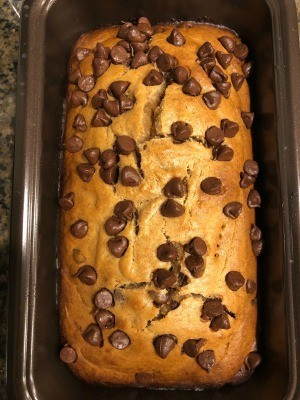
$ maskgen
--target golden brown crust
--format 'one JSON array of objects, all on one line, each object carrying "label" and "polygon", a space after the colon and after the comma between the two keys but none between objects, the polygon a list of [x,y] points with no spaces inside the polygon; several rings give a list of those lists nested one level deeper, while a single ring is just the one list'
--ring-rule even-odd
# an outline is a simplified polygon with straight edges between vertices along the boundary
[{"label": "golden brown crust", "polygon": [[[60,268],[61,272],[60,321],[62,336],[77,352],[77,361],[69,366],[77,376],[92,383],[165,387],[198,387],[221,386],[229,382],[240,369],[255,340],[256,330],[256,315],[255,294],[247,294],[245,285],[237,291],[231,291],[225,282],[225,275],[232,270],[239,270],[245,278],[256,282],[256,259],[252,252],[249,231],[254,219],[254,210],[247,207],[247,198],[250,188],[239,188],[240,173],[246,160],[252,158],[251,133],[245,126],[241,117],[241,111],[250,111],[248,85],[245,81],[238,93],[232,87],[230,99],[223,98],[218,110],[209,110],[200,96],[194,97],[183,94],[179,84],[144,86],[142,80],[155,65],[148,64],[137,69],[131,69],[123,65],[112,65],[97,81],[95,88],[88,94],[89,100],[87,107],[70,108],[67,113],[65,140],[76,134],[85,144],[80,152],[72,153],[65,151],[64,159],[63,194],[71,192],[75,194],[74,207],[61,213]],[[184,244],[198,235],[205,240],[208,250],[205,256],[205,270],[202,278],[192,278],[182,261],[182,270],[192,281],[180,289],[180,295],[186,295],[178,307],[162,319],[153,320],[159,313],[147,291],[154,288],[151,278],[154,269],[166,267],[166,263],[159,261],[156,255],[156,248],[167,239]],[[77,164],[87,161],[81,152],[97,146],[101,151],[113,147],[116,137],[123,134],[131,136],[138,144],[141,155],[141,168],[145,175],[138,187],[124,187],[119,181],[115,187],[105,184],[99,176],[99,166],[95,165],[96,172],[89,183],[82,182],[76,171]],[[185,45],[176,48],[165,40],[173,27],[164,25],[165,32],[154,35],[150,44],[160,46],[164,51],[177,57],[180,64],[189,68],[202,87],[202,94],[215,88],[197,61],[197,51],[205,41],[209,41],[216,51],[225,51],[218,38],[224,35],[234,37],[234,33],[209,25],[198,24],[190,28],[179,28],[186,39]],[[91,127],[91,120],[95,112],[90,103],[93,95],[101,88],[107,90],[110,83],[119,79],[129,81],[128,94],[136,99],[133,109],[115,118],[109,127]],[[115,203],[125,199],[132,200],[138,212],[139,234],[135,233],[134,221],[129,222],[122,234],[129,239],[129,247],[123,258],[115,258],[108,250],[104,223],[113,213]],[[89,324],[93,323],[93,296],[103,286],[117,294],[114,307],[110,309],[115,315],[116,327],[111,330],[103,330],[104,344],[102,348],[91,346],[83,339],[82,334]],[[238,122],[240,129],[235,138],[226,138],[225,142],[234,150],[234,159],[229,162],[212,161],[212,149],[203,145],[205,131],[212,126],[220,126],[220,121],[225,118]],[[164,218],[159,211],[166,198],[162,192],[163,187],[174,175],[187,179],[188,193],[186,199],[177,199],[182,205],[185,200],[185,214],[178,218]],[[227,309],[235,314],[235,318],[229,317],[231,329],[214,332],[209,327],[209,323],[200,319],[204,298],[220,298]],[[201,350],[214,350],[216,363],[209,373],[202,369],[195,360],[181,353],[183,342],[191,338],[206,338],[206,342]],[[74,48],[84,47],[94,50],[98,41],[111,48],[120,40],[116,36],[117,28],[108,28],[82,35]],[[170,136],[171,123],[184,120],[192,126],[194,140],[175,145]],[[174,334],[179,342],[164,360],[155,353],[152,339],[161,334]],[[223,194],[215,196],[205,194],[200,188],[201,181],[209,175],[220,178],[225,189]],[[86,263],[96,269],[98,277],[94,285],[88,286],[72,276]],[[116,329],[121,329],[129,335],[131,343],[125,350],[117,350],[108,342],[108,336]],[[226,217],[222,211],[224,206],[231,201],[239,201],[244,206],[241,214],[236,220]],[[73,238],[69,227],[79,219],[88,221],[88,234],[82,239]],[[72,126],[75,116],[80,112],[87,121],[87,132],[76,132]],[[79,63],[83,75],[92,75],[92,54]],[[120,155],[119,167],[130,165],[137,168],[135,156],[131,155]],[[234,72],[242,73],[240,60],[235,57],[225,72],[229,75]],[[146,282],[146,286],[135,288],[123,288],[126,284]],[[70,72],[78,65],[73,52],[70,65]],[[76,86],[70,84],[68,90],[68,97]],[[74,258],[74,249],[81,253]]]}]

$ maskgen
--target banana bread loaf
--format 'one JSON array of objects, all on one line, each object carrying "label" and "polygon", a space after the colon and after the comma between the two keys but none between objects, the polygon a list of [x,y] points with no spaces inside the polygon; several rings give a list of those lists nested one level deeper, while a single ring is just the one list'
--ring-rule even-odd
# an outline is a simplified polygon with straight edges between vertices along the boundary
[{"label": "banana bread loaf", "polygon": [[62,181],[60,231],[60,322],[63,341],[60,357],[83,380],[94,383],[137,386],[194,388],[219,387],[227,383],[238,384],[249,378],[261,360],[256,348],[256,258],[262,250],[262,233],[255,223],[255,208],[260,206],[260,196],[253,186],[258,173],[258,165],[253,159],[250,129],[255,115],[251,112],[247,79],[251,71],[251,63],[247,62],[248,48],[232,31],[207,24],[185,23],[152,27],[147,18],[141,17],[136,24],[126,23],[119,27],[104,28],[81,36],[74,47],[70,61]]}]

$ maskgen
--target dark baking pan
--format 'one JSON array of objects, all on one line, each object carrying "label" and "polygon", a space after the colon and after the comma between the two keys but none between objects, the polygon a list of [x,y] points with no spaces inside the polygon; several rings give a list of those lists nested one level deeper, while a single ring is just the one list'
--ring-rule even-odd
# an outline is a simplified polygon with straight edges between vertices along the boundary
[{"label": "dark baking pan", "polygon": [[[67,400],[152,399],[214,399],[255,400],[300,399],[299,366],[300,277],[299,258],[299,192],[300,160],[298,153],[300,142],[297,128],[300,127],[299,69],[298,34],[294,0],[109,0],[27,0],[23,5],[17,109],[10,276],[9,281],[8,385],[9,399]],[[263,200],[263,208],[258,214],[259,224],[263,229],[267,245],[259,263],[259,304],[260,316],[259,347],[263,357],[263,363],[248,382],[238,387],[227,386],[220,390],[194,391],[157,391],[142,389],[94,387],[77,380],[59,360],[58,353],[60,343],[58,325],[57,300],[56,234],[59,152],[62,130],[63,103],[66,87],[66,68],[71,46],[81,33],[106,25],[142,16],[148,16],[153,23],[173,20],[195,20],[203,18],[235,29],[249,46],[255,67],[251,80],[252,96],[252,107],[257,116],[253,130],[255,158],[260,161],[261,172],[258,184]]]}]

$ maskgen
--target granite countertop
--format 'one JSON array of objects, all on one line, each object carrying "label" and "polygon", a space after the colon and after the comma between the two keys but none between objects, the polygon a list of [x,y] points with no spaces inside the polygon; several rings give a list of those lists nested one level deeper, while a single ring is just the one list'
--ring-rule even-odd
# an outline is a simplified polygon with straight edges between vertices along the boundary
[{"label": "granite countertop", "polygon": [[[0,142],[0,399],[5,400],[6,396],[6,392],[5,383],[6,379],[5,356],[6,334],[6,317],[7,277],[8,263],[9,241],[10,206],[11,200],[11,182],[13,159],[14,135],[15,97],[18,50],[20,13],[22,1],[18,0],[0,0],[1,11],[0,24],[1,35],[0,38]],[[295,0],[298,12],[298,21],[300,21],[300,0]]]}]

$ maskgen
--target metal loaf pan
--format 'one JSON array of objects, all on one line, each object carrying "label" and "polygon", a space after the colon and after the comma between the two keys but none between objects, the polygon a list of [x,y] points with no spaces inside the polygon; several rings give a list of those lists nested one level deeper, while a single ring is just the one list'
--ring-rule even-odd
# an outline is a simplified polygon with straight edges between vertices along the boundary
[{"label": "metal loaf pan", "polygon": [[[9,284],[8,375],[8,399],[68,400],[123,399],[160,400],[165,399],[184,400],[241,400],[275,400],[300,398],[299,365],[300,278],[299,259],[299,185],[300,161],[298,153],[300,142],[297,129],[300,125],[299,68],[298,33],[294,0],[110,0],[26,0],[23,5],[17,106],[10,273]],[[60,343],[58,330],[56,244],[57,199],[59,175],[59,153],[62,129],[63,102],[66,89],[66,67],[72,45],[81,33],[106,25],[143,16],[148,16],[153,23],[176,20],[196,20],[201,18],[233,28],[249,46],[255,72],[251,79],[252,108],[256,114],[253,136],[255,159],[259,160],[261,171],[258,184],[263,200],[262,210],[257,213],[258,223],[263,229],[267,246],[259,261],[259,347],[264,361],[249,381],[238,387],[227,386],[220,390],[192,391],[158,391],[142,389],[94,387],[77,380],[59,360],[58,353]]]}]

